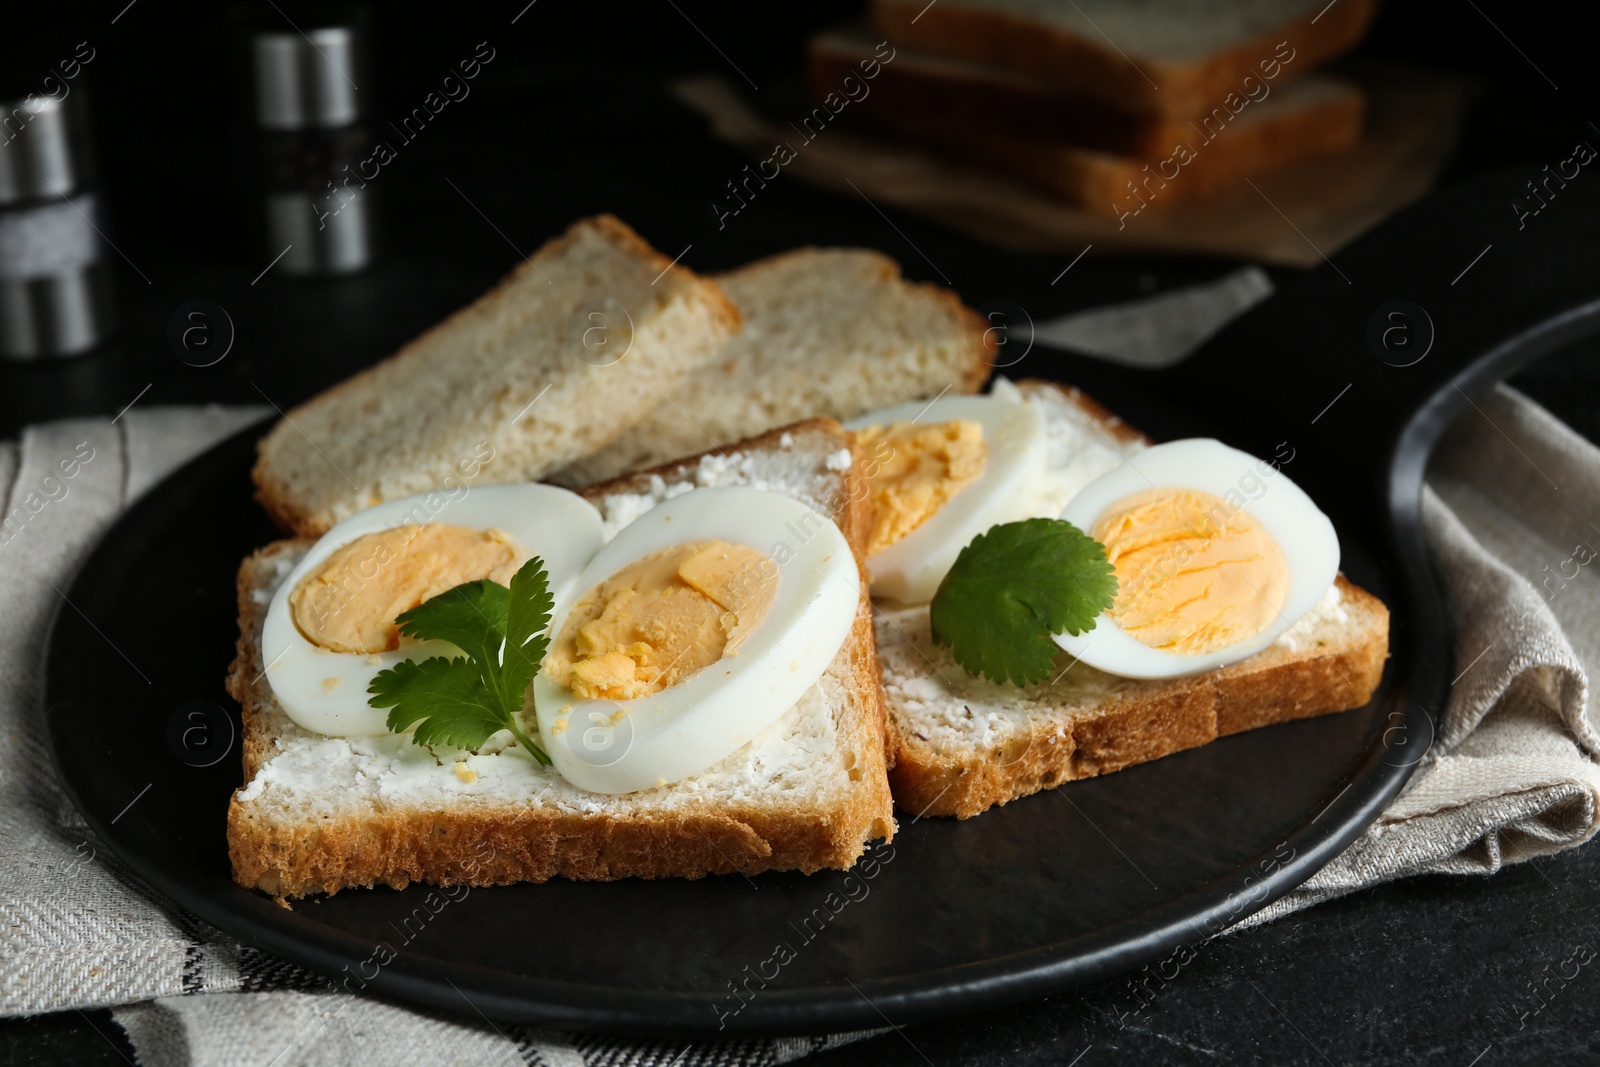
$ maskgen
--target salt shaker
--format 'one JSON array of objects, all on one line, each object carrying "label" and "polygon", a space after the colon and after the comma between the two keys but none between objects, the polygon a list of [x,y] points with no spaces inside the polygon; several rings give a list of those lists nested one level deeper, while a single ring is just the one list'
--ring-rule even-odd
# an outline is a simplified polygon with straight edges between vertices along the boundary
[{"label": "salt shaker", "polygon": [[102,230],[100,199],[94,185],[94,164],[88,136],[86,93],[82,85],[52,77],[56,92],[45,86],[22,94],[0,94],[0,358],[23,360],[79,355],[96,347],[112,333],[114,322],[114,301]]}]

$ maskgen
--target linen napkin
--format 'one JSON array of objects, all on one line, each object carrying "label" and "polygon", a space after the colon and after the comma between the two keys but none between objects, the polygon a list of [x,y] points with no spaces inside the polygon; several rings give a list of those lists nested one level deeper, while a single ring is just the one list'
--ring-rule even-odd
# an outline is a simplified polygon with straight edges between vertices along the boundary
[{"label": "linen napkin", "polygon": [[1501,867],[1583,843],[1600,829],[1600,743],[1589,699],[1588,681],[1600,667],[1600,526],[1600,450],[1522,394],[1502,384],[1462,415],[1439,444],[1430,467],[1423,502],[1424,528],[1433,558],[1445,582],[1448,610],[1456,625],[1452,690],[1447,711],[1405,791],[1355,843],[1305,883],[1246,921],[1258,924],[1313,904],[1393,879],[1424,873],[1492,874]]},{"label": "linen napkin", "polygon": [[[111,1006],[144,1065],[329,1065],[355,1062],[616,1065],[781,1064],[871,1033],[735,1042],[633,1041],[563,1034],[490,1022],[464,1000],[459,1017],[421,1012],[331,992],[327,982],[234,941],[154,896],[89,834],[44,761],[38,709],[45,637],[54,612],[75,610],[65,597],[72,574],[125,505],[182,461],[263,414],[255,409],[136,408],[115,419],[72,420],[30,428],[18,443],[0,445],[0,678],[0,930],[0,1012],[11,1015]],[[1590,544],[1599,549],[1600,452],[1523,396],[1503,387],[1476,402],[1439,447],[1425,502],[1426,527],[1459,627],[1451,706],[1407,791],[1361,839],[1305,885],[1248,921],[1257,923],[1378,882],[1425,872],[1477,873],[1586,841],[1600,824],[1600,745],[1587,710],[1587,672],[1600,662],[1600,585]],[[1103,315],[1087,334],[1069,318],[1046,326],[1097,338],[1110,359],[1119,349],[1147,359],[1167,341],[1107,341]],[[1211,328],[1185,319],[1180,328],[1198,343]],[[1228,290],[1261,288],[1253,278]]]},{"label": "linen napkin", "polygon": [[[65,420],[28,429],[18,444],[0,442],[0,679],[0,904],[0,1012],[9,1015],[113,1006],[143,1065],[275,1065],[421,1064],[666,1065],[776,1065],[852,1040],[859,1034],[722,1043],[642,1042],[569,1035],[492,1023],[464,999],[460,1011],[471,1023],[331,991],[332,983],[238,943],[175,908],[140,884],[89,831],[56,781],[46,758],[39,705],[45,639],[55,612],[76,610],[66,598],[72,574],[125,506],[180,463],[267,413],[265,408],[133,408],[117,419]],[[110,646],[94,655],[120,655]]]},{"label": "linen napkin", "polygon": [[[1360,838],[1307,882],[1231,928],[1237,931],[1381,882],[1427,873],[1492,874],[1502,866],[1581,844],[1600,830],[1600,737],[1589,709],[1588,680],[1600,667],[1600,573],[1600,464],[1600,449],[1511,387],[1501,385],[1472,404],[1443,437],[1430,462],[1423,500],[1424,531],[1457,629],[1449,706],[1431,737],[1411,738],[1395,758],[1417,764],[1405,790]],[[1177,362],[1274,290],[1260,268],[1245,267],[1202,285],[1037,322],[1033,338],[1123,365],[1152,368]]]}]

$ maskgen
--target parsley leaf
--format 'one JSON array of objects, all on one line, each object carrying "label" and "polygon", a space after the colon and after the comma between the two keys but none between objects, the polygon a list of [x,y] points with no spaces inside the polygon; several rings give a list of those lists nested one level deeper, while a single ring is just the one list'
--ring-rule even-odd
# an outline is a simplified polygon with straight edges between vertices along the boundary
[{"label": "parsley leaf", "polygon": [[508,624],[503,669],[507,695],[520,698],[537,672],[548,648],[550,636],[546,631],[551,621],[553,598],[549,590],[547,576],[541,566],[531,568],[525,564],[512,578],[509,590]]},{"label": "parsley leaf", "polygon": [[1075,635],[1093,627],[1096,617],[1112,605],[1118,585],[1103,546],[1067,521],[1049,519],[1032,519],[994,526],[965,547],[942,582],[930,606],[934,642],[950,647],[957,662],[969,673],[1000,683],[1028,684],[1050,677],[1058,647],[1050,636],[1064,631]]},{"label": "parsley leaf", "polygon": [[477,665],[471,659],[435,657],[423,661],[405,660],[375,677],[371,691],[382,695],[370,701],[376,707],[395,706],[389,717],[389,727],[399,732],[421,717],[413,736],[415,744],[454,744],[457,737],[469,742],[456,747],[473,748],[484,743],[495,731],[505,728],[500,706],[481,682]]},{"label": "parsley leaf", "polygon": [[551,762],[541,747],[523,732],[519,720],[530,684],[550,643],[547,629],[553,604],[541,558],[533,557],[513,576],[510,588],[485,579],[454,587],[397,617],[401,634],[420,640],[447,640],[467,655],[403,661],[377,674],[368,689],[370,706],[389,709],[388,728],[398,733],[416,725],[412,740],[418,744],[441,743],[468,750],[482,747],[498,730],[507,729],[541,764]]}]

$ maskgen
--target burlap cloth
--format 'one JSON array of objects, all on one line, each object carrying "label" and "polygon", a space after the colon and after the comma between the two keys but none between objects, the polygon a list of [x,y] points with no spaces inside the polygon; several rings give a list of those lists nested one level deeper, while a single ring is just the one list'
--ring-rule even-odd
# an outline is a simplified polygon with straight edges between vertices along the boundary
[{"label": "burlap cloth", "polygon": [[[143,1064],[311,1065],[386,1064],[736,1065],[782,1063],[861,1035],[725,1043],[645,1042],[571,1036],[488,1022],[463,1005],[461,1017],[424,1014],[330,991],[327,984],[222,935],[147,892],[87,830],[53,778],[40,733],[41,667],[46,635],[77,567],[128,502],[185,459],[262,414],[257,410],[136,407],[117,419],[74,420],[35,426],[17,443],[0,443],[0,497],[13,524],[0,530],[0,978],[0,1011],[12,1015],[112,1006]],[[1504,386],[1477,401],[1441,443],[1429,476],[1424,506],[1427,533],[1457,627],[1451,703],[1407,790],[1354,845],[1308,882],[1249,921],[1259,922],[1383,881],[1429,872],[1488,875],[1501,866],[1586,842],[1600,824],[1600,741],[1587,710],[1587,672],[1600,662],[1600,451],[1523,396]],[[1198,329],[1181,308],[1213,306],[1205,300],[1156,301],[1041,325],[1041,335],[1113,358],[1160,362],[1175,348],[1148,321],[1166,319],[1193,341],[1214,327],[1215,311]],[[1234,277],[1220,286],[1240,306],[1262,295],[1261,279]],[[85,649],[85,670],[110,651]]]}]

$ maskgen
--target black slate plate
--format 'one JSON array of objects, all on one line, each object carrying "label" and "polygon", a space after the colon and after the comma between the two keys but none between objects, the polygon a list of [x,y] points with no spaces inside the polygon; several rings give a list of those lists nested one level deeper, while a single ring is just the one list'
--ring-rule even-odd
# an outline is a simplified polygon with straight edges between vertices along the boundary
[{"label": "black slate plate", "polygon": [[[44,706],[52,759],[88,824],[135,872],[191,913],[255,946],[368,991],[458,1012],[581,1029],[688,1035],[815,1032],[904,1022],[1043,995],[1175,954],[1297,886],[1353,839],[1398,790],[1428,745],[1447,686],[1448,623],[1424,557],[1417,516],[1422,463],[1442,427],[1473,393],[1532,357],[1598,328],[1600,307],[1584,289],[1600,272],[1594,200],[1570,196],[1568,227],[1520,235],[1506,221],[1522,174],[1490,178],[1411,211],[1233,325],[1179,371],[1140,376],[1038,348],[1006,372],[1074,380],[1157,438],[1208,432],[1264,455],[1285,439],[1297,450],[1289,472],[1336,519],[1347,573],[1391,604],[1395,653],[1376,699],[1362,710],[1270,728],[1016,802],[967,822],[903,817],[900,835],[851,872],[598,884],[552,883],[470,890],[351,891],[285,908],[231,883],[223,833],[227,796],[239,783],[235,709],[221,687],[235,636],[233,574],[240,558],[275,535],[250,496],[248,473],[258,426],[204,454],[150,492],[116,524],[76,578],[52,631]],[[1428,351],[1423,361],[1399,368],[1417,349],[1369,347],[1367,325],[1391,299],[1406,298],[1408,341]],[[1459,290],[1448,277],[1489,241],[1522,249],[1478,264]],[[228,709],[210,722],[189,717],[196,699]],[[1526,263],[1546,264],[1531,285]]]}]

